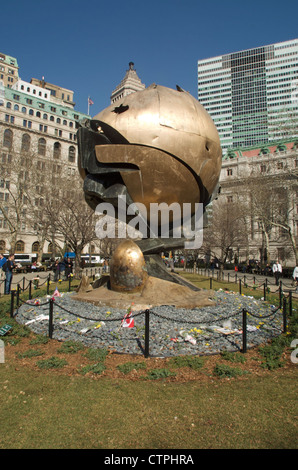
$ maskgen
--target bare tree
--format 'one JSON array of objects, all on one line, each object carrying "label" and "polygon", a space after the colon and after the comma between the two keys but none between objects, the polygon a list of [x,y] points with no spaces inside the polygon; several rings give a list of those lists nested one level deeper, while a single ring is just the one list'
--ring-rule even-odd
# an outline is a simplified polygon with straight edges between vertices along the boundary
[{"label": "bare tree", "polygon": [[247,245],[247,232],[245,212],[243,209],[243,205],[239,202],[227,202],[223,197],[218,197],[220,198],[212,203],[212,215],[208,227],[204,231],[204,238],[202,248],[213,257],[216,257],[219,263],[219,277],[221,280],[224,266],[230,254],[238,247]]},{"label": "bare tree", "polygon": [[80,268],[81,255],[84,247],[92,242],[96,239],[94,211],[85,202],[83,190],[77,176],[71,179],[63,178],[60,182],[60,191],[53,187],[53,192],[50,196],[49,200],[44,209],[47,221],[49,233],[54,233],[63,240],[69,251],[74,252],[76,256],[75,267],[75,272],[77,276]]},{"label": "bare tree", "polygon": [[31,170],[32,162],[35,157],[26,153],[22,154],[10,151],[11,152],[3,157],[0,166],[0,186],[4,190],[0,192],[0,208],[7,230],[7,237],[9,240],[12,253],[15,249],[15,246],[21,232],[27,230],[29,222],[33,202],[35,183],[32,178]]}]

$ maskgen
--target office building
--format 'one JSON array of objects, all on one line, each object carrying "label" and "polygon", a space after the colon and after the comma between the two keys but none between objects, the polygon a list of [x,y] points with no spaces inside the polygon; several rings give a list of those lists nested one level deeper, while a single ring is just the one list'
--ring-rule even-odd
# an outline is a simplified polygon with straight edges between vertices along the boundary
[{"label": "office building", "polygon": [[297,137],[298,133],[298,38],[288,41],[241,51],[198,61],[198,99],[213,119],[218,130],[224,155],[229,147],[235,148],[261,145],[284,139]]}]

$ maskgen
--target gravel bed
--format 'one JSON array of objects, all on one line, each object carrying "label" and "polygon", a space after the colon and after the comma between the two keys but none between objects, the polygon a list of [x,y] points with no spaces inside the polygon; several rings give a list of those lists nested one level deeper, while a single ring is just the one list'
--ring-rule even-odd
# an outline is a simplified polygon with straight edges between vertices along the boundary
[{"label": "gravel bed", "polygon": [[[247,349],[268,341],[282,332],[282,313],[277,307],[255,299],[251,297],[219,290],[214,293],[215,306],[190,309],[175,308],[169,305],[150,308],[149,347],[150,356],[167,357],[178,355],[200,355],[217,354],[223,351],[238,351],[242,349],[242,310],[246,309],[249,313],[247,317]],[[99,348],[107,348],[118,353],[137,354],[144,355],[145,321],[145,312],[134,312],[134,328],[127,328],[122,326],[122,320],[127,310],[107,307],[99,307],[92,304],[75,300],[75,293],[66,293],[60,297],[55,297],[53,312],[54,323],[53,338],[62,341],[79,341],[88,347]],[[15,319],[19,323],[27,326],[37,334],[48,335],[49,327],[49,296],[23,303],[16,313]]]}]

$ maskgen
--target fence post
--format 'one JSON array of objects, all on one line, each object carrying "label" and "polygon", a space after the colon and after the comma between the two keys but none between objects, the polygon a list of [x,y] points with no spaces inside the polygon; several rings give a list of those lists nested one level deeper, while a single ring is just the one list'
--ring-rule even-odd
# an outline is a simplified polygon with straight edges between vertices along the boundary
[{"label": "fence post", "polygon": [[47,295],[49,295],[49,290],[50,278],[50,274],[47,279]]},{"label": "fence post", "polygon": [[70,293],[71,289],[71,277],[69,274],[69,285],[68,290]]},{"label": "fence post", "polygon": [[246,353],[247,351],[247,312],[244,308],[242,311],[242,353]]},{"label": "fence post", "polygon": [[210,277],[210,289],[212,289],[212,277]]},{"label": "fence post", "polygon": [[14,310],[14,301],[15,291],[13,290],[11,290],[11,300],[10,313],[10,317],[13,318],[14,314],[13,316]]},{"label": "fence post", "polygon": [[49,338],[52,339],[53,327],[53,303],[54,301],[52,297],[49,302]]},{"label": "fence post", "polygon": [[263,293],[264,295],[263,294],[264,300],[265,302],[266,300],[266,284],[264,281],[263,288]]},{"label": "fence post", "polygon": [[25,276],[23,276],[23,287],[22,289],[24,292],[25,288]]},{"label": "fence post", "polygon": [[287,327],[287,319],[286,317],[287,303],[285,295],[283,298],[283,333],[286,333]]},{"label": "fence post", "polygon": [[279,290],[279,308],[283,307],[282,306],[282,299],[283,295],[282,290],[282,281],[280,281]]},{"label": "fence post", "polygon": [[19,303],[20,293],[20,289],[21,289],[19,284],[17,284],[17,300],[16,305],[17,303],[17,308],[19,308]]},{"label": "fence post", "polygon": [[145,358],[148,358],[149,356],[149,323],[150,319],[149,316],[150,312],[147,308],[145,311],[145,349],[144,354]]},{"label": "fence post", "polygon": [[242,294],[242,290],[241,279],[239,279],[239,290],[240,296]]},{"label": "fence post", "polygon": [[289,294],[289,316],[292,316],[292,291],[290,291]]},{"label": "fence post", "polygon": [[32,280],[30,280],[29,283],[29,300],[31,300],[32,296]]}]

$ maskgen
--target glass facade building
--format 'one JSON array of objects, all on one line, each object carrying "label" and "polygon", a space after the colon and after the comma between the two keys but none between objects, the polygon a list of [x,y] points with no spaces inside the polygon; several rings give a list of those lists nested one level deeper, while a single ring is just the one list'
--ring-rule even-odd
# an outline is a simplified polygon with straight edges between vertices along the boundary
[{"label": "glass facade building", "polygon": [[219,133],[222,147],[224,153],[230,147],[245,147],[265,144],[291,137],[298,137],[298,39],[246,50],[198,61],[198,99],[213,119]]}]

